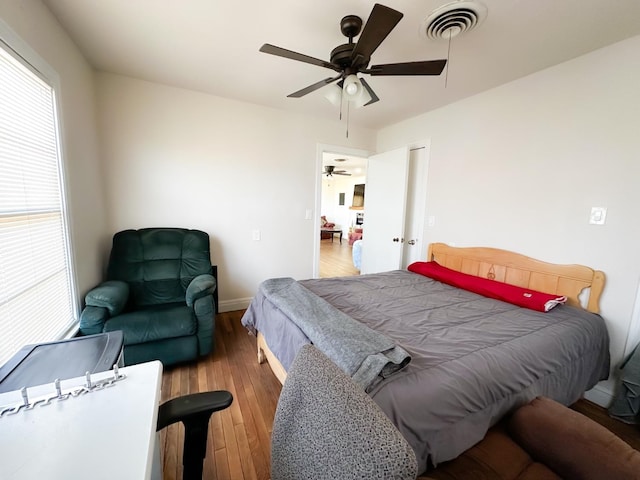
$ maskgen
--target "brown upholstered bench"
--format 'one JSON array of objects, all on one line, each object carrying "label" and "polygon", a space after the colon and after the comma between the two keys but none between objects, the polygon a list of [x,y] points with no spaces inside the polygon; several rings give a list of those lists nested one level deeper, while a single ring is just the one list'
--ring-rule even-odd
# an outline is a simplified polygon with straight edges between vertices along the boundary
[{"label": "brown upholstered bench", "polygon": [[640,453],[607,429],[585,416],[547,398],[539,397],[515,412],[511,417],[491,429],[483,440],[454,460],[442,464],[419,479],[440,480],[493,480],[540,480],[563,479],[597,480],[622,479],[629,480],[640,479]]}]

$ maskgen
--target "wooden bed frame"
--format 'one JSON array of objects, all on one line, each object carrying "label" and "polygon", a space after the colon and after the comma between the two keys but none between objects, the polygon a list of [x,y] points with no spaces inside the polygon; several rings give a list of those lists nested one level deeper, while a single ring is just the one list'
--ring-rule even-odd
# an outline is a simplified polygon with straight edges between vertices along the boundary
[{"label": "wooden bed frame", "polygon": [[[589,288],[586,310],[599,314],[599,300],[604,288],[605,277],[603,272],[580,265],[569,265],[553,264],[537,260],[517,253],[493,248],[477,247],[458,248],[441,243],[431,243],[428,249],[427,261],[437,261],[441,265],[460,272],[551,294],[563,295],[567,297],[567,304],[576,307],[583,308],[579,296],[584,289]],[[287,374],[285,369],[268,347],[262,334],[258,332],[257,338],[258,362],[263,363],[266,359],[273,372],[280,382],[284,383]]]}]

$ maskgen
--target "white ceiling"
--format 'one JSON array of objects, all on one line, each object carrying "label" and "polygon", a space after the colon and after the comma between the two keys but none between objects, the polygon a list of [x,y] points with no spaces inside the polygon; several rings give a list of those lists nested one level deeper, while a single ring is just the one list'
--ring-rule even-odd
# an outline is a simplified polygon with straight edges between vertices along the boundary
[{"label": "white ceiling", "polygon": [[[335,166],[336,170],[344,170],[352,176],[366,176],[367,166],[367,158],[359,157],[348,155],[325,152],[323,154],[322,164],[323,168],[328,165]],[[327,180],[326,174],[323,179]]]},{"label": "white ceiling", "polygon": [[[340,33],[339,22],[344,15],[356,14],[366,22],[374,2],[367,0],[330,0],[316,1],[282,0],[43,0],[96,69],[267,106],[338,120],[338,109],[327,102],[319,91],[299,99],[285,98],[288,94],[333,75],[331,70],[258,52],[264,42],[329,61],[330,50],[348,40]],[[640,0],[481,0],[488,9],[487,18],[479,27],[452,40],[447,87],[444,74],[438,77],[366,77],[381,101],[350,113],[350,124],[377,129],[494,87],[640,33]],[[428,41],[419,34],[420,24],[429,13],[450,0],[383,0],[383,4],[404,13],[404,17],[372,56],[372,64],[378,64],[447,58],[447,41]]]}]

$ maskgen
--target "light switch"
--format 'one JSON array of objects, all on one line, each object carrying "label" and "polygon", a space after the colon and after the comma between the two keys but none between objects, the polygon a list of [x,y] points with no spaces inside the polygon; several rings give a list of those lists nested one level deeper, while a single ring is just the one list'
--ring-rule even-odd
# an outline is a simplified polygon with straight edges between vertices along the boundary
[{"label": "light switch", "polygon": [[435,224],[435,216],[428,216],[427,221],[427,223],[429,227],[433,227]]},{"label": "light switch", "polygon": [[261,234],[260,230],[256,230],[258,229],[252,231],[252,239],[255,241],[260,241],[261,239]]},{"label": "light switch", "polygon": [[310,209],[306,209],[305,214],[305,220],[310,220],[312,217],[312,210]]},{"label": "light switch", "polygon": [[589,223],[595,225],[604,225],[606,217],[607,209],[606,207],[592,207],[590,217]]}]

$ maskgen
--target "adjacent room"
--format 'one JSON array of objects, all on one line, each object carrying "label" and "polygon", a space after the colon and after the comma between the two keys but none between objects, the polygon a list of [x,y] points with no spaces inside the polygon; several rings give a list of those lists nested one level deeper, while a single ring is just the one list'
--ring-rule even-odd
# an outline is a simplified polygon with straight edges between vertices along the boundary
[{"label": "adjacent room", "polygon": [[100,478],[205,479],[391,478],[459,479],[474,478],[640,478],[640,399],[640,224],[636,210],[640,200],[637,134],[640,130],[640,1],[583,0],[520,2],[481,0],[273,2],[112,0],[2,0],[0,8],[0,360],[0,478],[84,478],[101,464]]},{"label": "adjacent room", "polygon": [[364,195],[366,183],[366,173],[367,159],[363,158],[323,152],[323,176],[322,180],[320,244],[319,277],[333,277],[358,275],[361,267],[361,242],[356,245],[355,241],[362,240],[364,225]]}]

